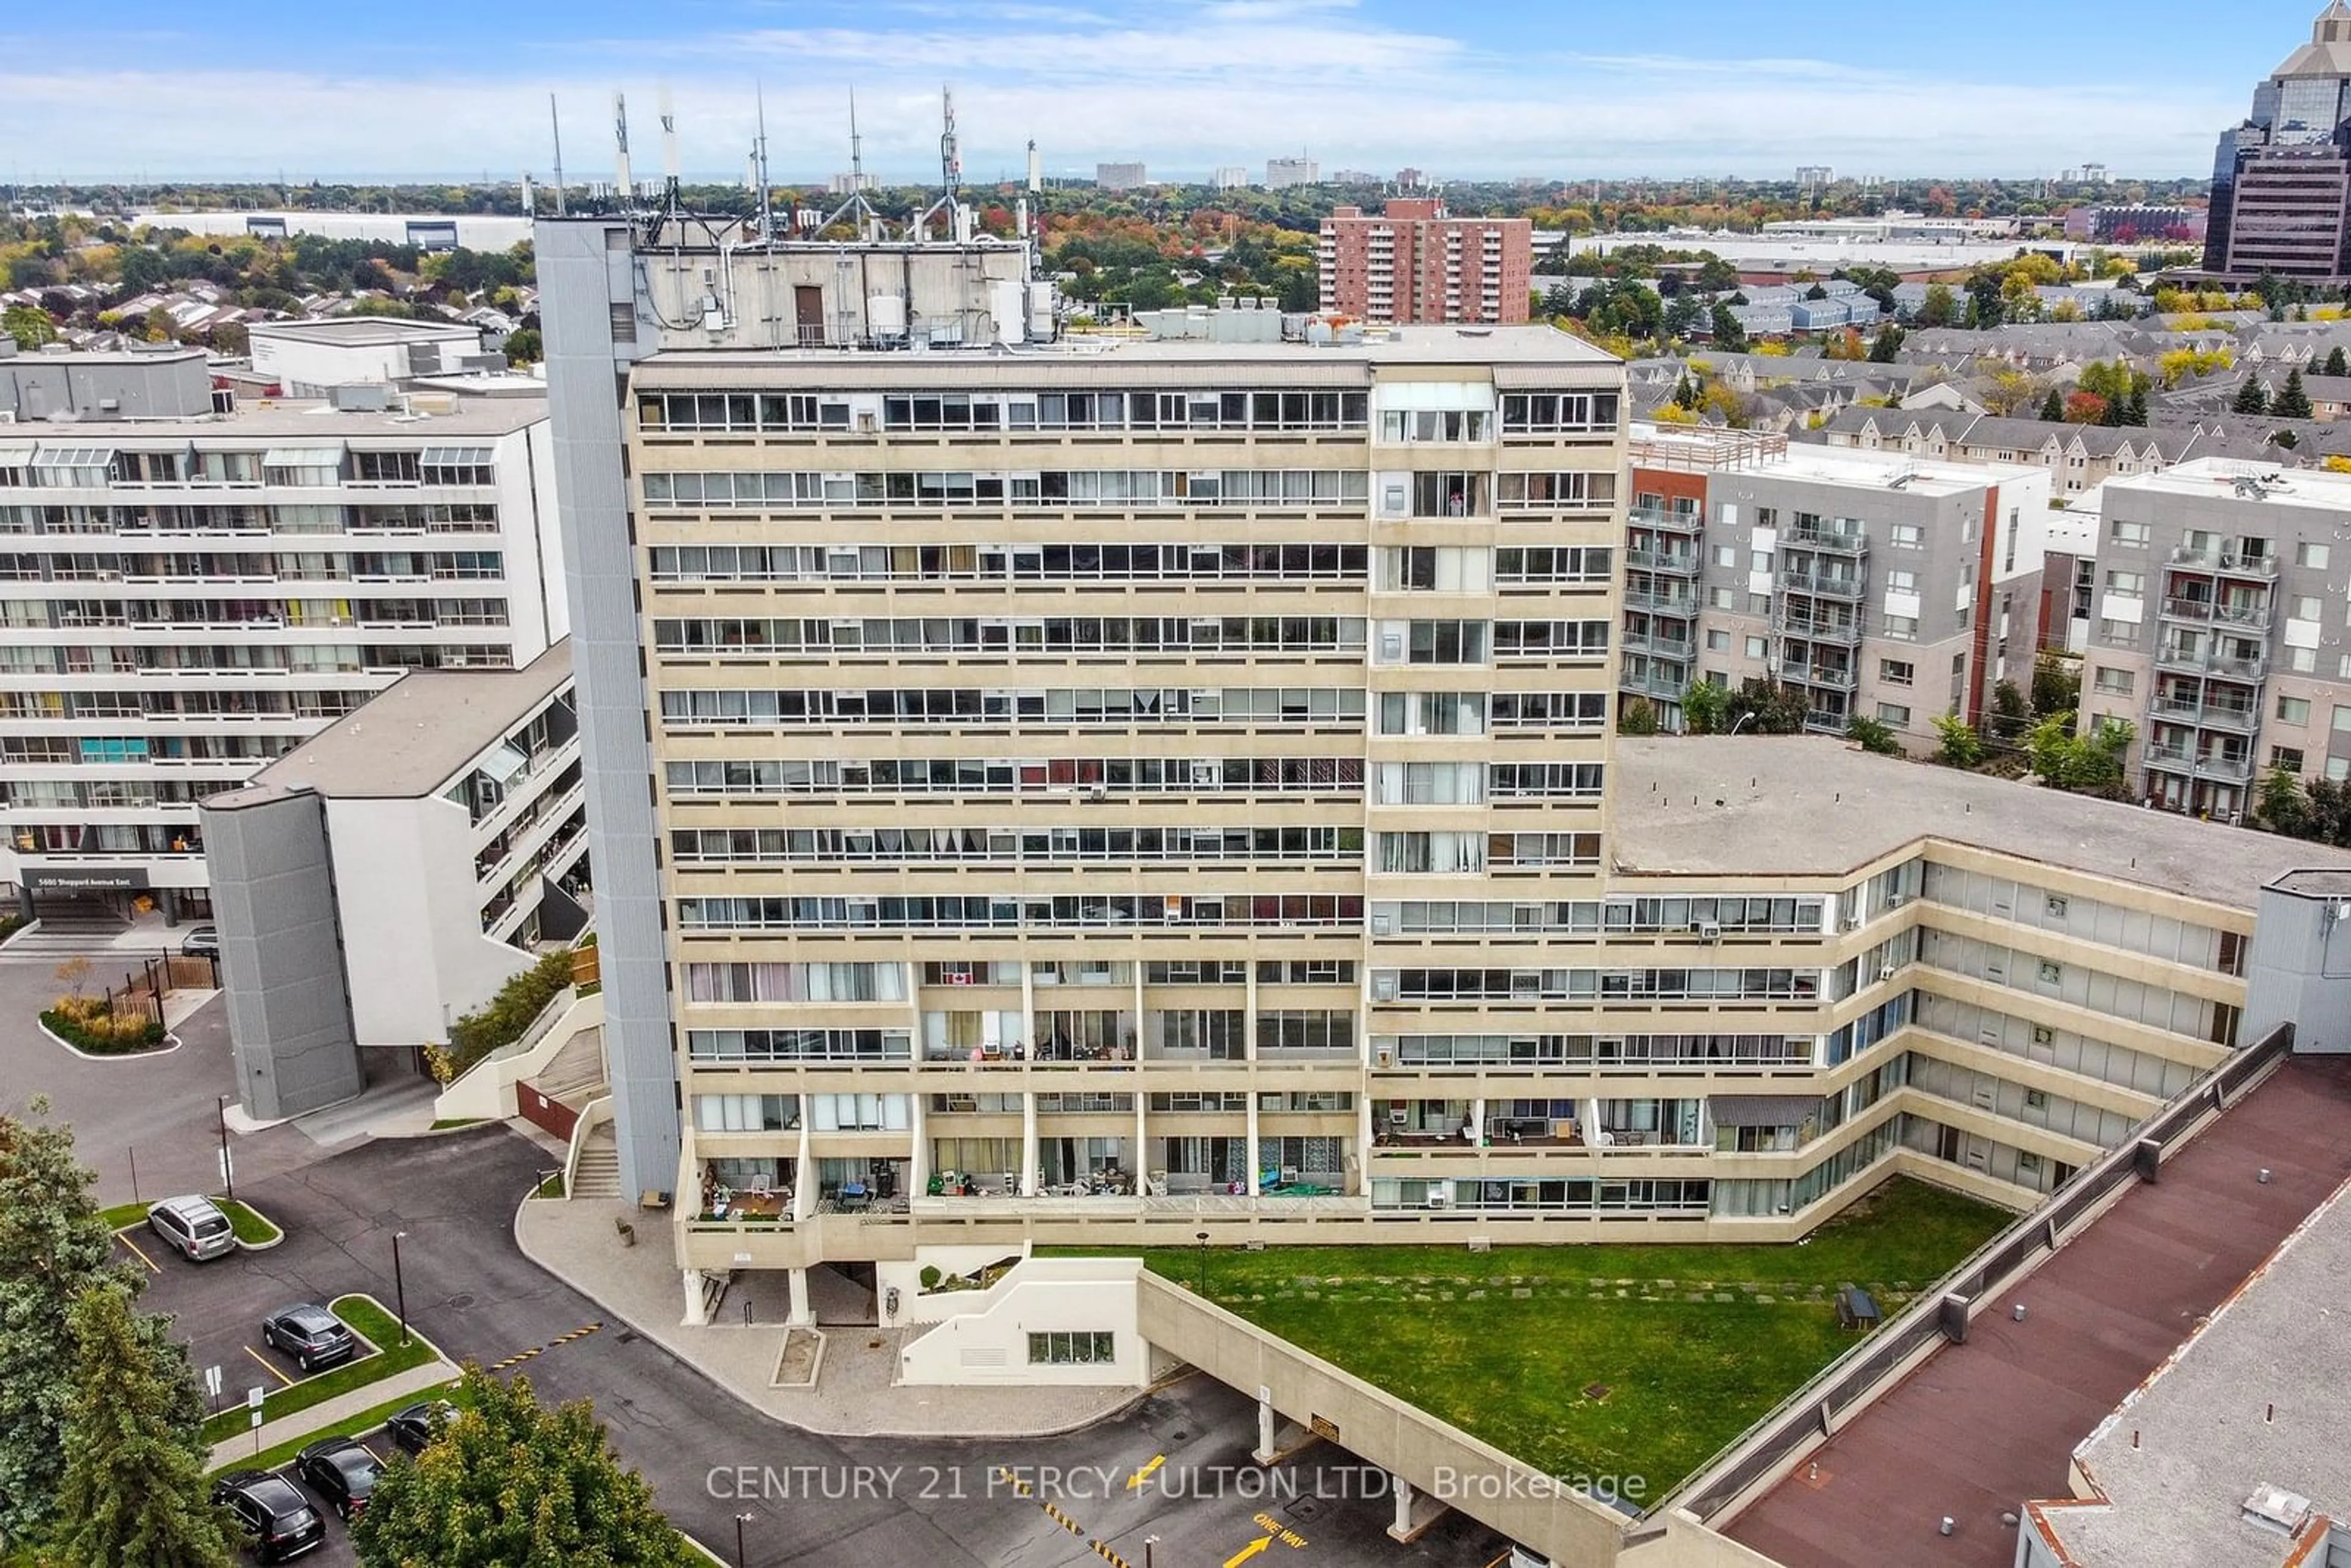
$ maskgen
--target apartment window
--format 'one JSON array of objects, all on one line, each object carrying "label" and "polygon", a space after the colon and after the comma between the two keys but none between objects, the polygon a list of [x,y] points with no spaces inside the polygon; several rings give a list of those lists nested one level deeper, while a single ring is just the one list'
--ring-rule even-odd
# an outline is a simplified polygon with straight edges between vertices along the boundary
[{"label": "apartment window", "polygon": [[1713,548],[1713,559],[1715,566],[1727,570],[1735,570],[1738,560],[1738,552],[1735,547],[1728,545],[1719,545]]},{"label": "apartment window", "polygon": [[1028,1360],[1031,1365],[1104,1364],[1115,1362],[1114,1336],[1111,1332],[1056,1331],[1028,1334]]},{"label": "apartment window", "polygon": [[2120,647],[2137,647],[2140,640],[2140,626],[2136,622],[2105,619],[2099,621],[2099,638],[2107,645]]},{"label": "apartment window", "polygon": [[2303,772],[2304,765],[2304,752],[2301,747],[2273,747],[2270,758],[2270,767],[2298,775]]},{"label": "apartment window", "polygon": [[2135,673],[2126,669],[2105,666],[2094,666],[2093,689],[2101,694],[2126,696],[2132,695],[2135,685]]},{"label": "apartment window", "polygon": [[2062,980],[2062,967],[2058,963],[2048,960],[2041,960],[2038,965],[2038,974],[2040,981],[2044,984],[2059,984]]},{"label": "apartment window", "polygon": [[1920,526],[1916,524],[1896,523],[1890,526],[1888,532],[1889,542],[1895,547],[1915,549],[1922,547],[1922,531]]},{"label": "apartment window", "polygon": [[2326,758],[2324,768],[2324,775],[2329,781],[2340,783],[2351,780],[2351,758],[2331,756]]},{"label": "apartment window", "polygon": [[1884,703],[1879,703],[1876,707],[1876,716],[1879,721],[1896,728],[1906,728],[1911,724],[1912,709],[1907,706]]},{"label": "apartment window", "polygon": [[1886,588],[1889,592],[1911,593],[1917,591],[1917,580],[1915,571],[1896,569],[1886,572]]},{"label": "apartment window", "polygon": [[2298,545],[2296,550],[2296,565],[2306,569],[2324,570],[2329,565],[2330,549],[2327,544],[2304,542]]},{"label": "apartment window", "polygon": [[2284,668],[2290,672],[2308,674],[2315,672],[2317,656],[2315,648],[2289,646],[2284,650],[2283,660]]},{"label": "apartment window", "polygon": [[1918,622],[1915,616],[1887,615],[1885,619],[1885,633],[1890,640],[1916,641],[1917,633]]},{"label": "apartment window", "polygon": [[1907,686],[1913,685],[1915,678],[1915,666],[1911,662],[1881,658],[1878,673],[1880,680],[1886,684]]},{"label": "apartment window", "polygon": [[2351,733],[2351,706],[2338,705],[2332,707],[2331,727],[2335,733]]},{"label": "apartment window", "polygon": [[1753,573],[1770,574],[1773,568],[1773,557],[1771,551],[1756,550],[1750,553],[1750,569]]},{"label": "apartment window", "polygon": [[2119,547],[2143,549],[2148,545],[2150,538],[2150,526],[2146,524],[2116,520],[2109,525],[2108,533],[2109,542]]},{"label": "apartment window", "polygon": [[1771,601],[1768,594],[1749,593],[1746,598],[1746,612],[1750,615],[1759,616],[1769,616],[1771,610]]},{"label": "apartment window", "polygon": [[1956,704],[1963,689],[1966,674],[1966,653],[1962,652],[1952,656],[1950,669],[1950,687]]},{"label": "apartment window", "polygon": [[616,343],[634,343],[637,340],[636,323],[632,301],[611,303],[609,308],[610,331],[612,341]]},{"label": "apartment window", "polygon": [[2299,727],[2307,726],[2311,714],[2311,704],[2308,699],[2281,695],[2277,701],[2276,716],[2281,722]]},{"label": "apartment window", "polygon": [[2107,591],[2120,595],[2136,598],[2143,596],[2145,580],[2144,574],[2135,571],[2117,570],[2106,571],[2105,581]]},{"label": "apartment window", "polygon": [[2291,601],[2290,619],[2314,622],[2319,621],[2323,614],[2321,600],[2314,596],[2296,596]]},{"label": "apartment window", "polygon": [[1714,587],[1708,591],[1708,607],[1728,612],[1737,607],[1737,597],[1731,589],[1725,587]]},{"label": "apartment window", "polygon": [[1745,656],[1749,659],[1760,661],[1768,658],[1768,646],[1765,637],[1750,635],[1744,639]]},{"label": "apartment window", "polygon": [[1708,630],[1706,634],[1706,646],[1709,652],[1728,652],[1730,645],[1730,633],[1722,630]]}]

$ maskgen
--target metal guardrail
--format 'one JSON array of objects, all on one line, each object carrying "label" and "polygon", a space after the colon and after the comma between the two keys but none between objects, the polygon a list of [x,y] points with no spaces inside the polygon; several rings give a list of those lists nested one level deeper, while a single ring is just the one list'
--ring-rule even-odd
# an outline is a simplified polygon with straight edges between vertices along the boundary
[{"label": "metal guardrail", "polygon": [[1917,1298],[1905,1312],[1797,1390],[1723,1448],[1715,1460],[1645,1511],[1652,1519],[1681,1508],[1709,1521],[1756,1483],[1795,1460],[1834,1430],[1840,1416],[1867,1403],[1891,1374],[1928,1343],[1942,1338],[1945,1298],[1963,1296],[1970,1312],[1986,1292],[2039,1254],[2053,1252],[2069,1229],[2119,1186],[2139,1179],[2140,1149],[2151,1142],[2162,1147],[2209,1112],[2224,1109],[2233,1092],[2291,1050],[2294,1029],[2283,1023],[2259,1042],[2237,1051],[2201,1076],[2189,1089],[2134,1128],[2121,1143],[2040,1207],[2022,1217]]}]

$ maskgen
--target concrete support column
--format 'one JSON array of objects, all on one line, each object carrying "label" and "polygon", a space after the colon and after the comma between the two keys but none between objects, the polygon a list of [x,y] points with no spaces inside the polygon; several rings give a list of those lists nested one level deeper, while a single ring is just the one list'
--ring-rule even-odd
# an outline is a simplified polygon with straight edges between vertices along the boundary
[{"label": "concrete support column", "polygon": [[1371,1177],[1369,1166],[1375,1148],[1374,1098],[1370,1093],[1363,1093],[1358,1098],[1358,1130],[1355,1157],[1348,1162],[1351,1182],[1349,1196],[1368,1196]]},{"label": "concrete support column", "polygon": [[807,1098],[803,1097],[798,1145],[794,1157],[795,1175],[792,1190],[792,1217],[797,1221],[804,1221],[811,1216],[817,1197],[817,1169],[811,1154],[810,1134],[812,1114]]},{"label": "concrete support column", "polygon": [[1467,1142],[1473,1147],[1483,1147],[1486,1138],[1486,1124],[1487,1101],[1482,1097],[1471,1099],[1468,1122],[1470,1134]]},{"label": "concrete support column", "polygon": [[1262,1170],[1259,1157],[1259,1104],[1258,1092],[1253,1087],[1246,1098],[1246,1136],[1249,1159],[1247,1168],[1247,1190],[1252,1197],[1261,1196]]},{"label": "concrete support column", "polygon": [[1395,1504],[1393,1521],[1388,1531],[1391,1537],[1399,1540],[1407,1540],[1414,1531],[1414,1508],[1416,1494],[1412,1484],[1400,1476],[1392,1473],[1390,1478]]},{"label": "concrete support column", "polygon": [[1256,960],[1252,957],[1244,964],[1245,986],[1243,1040],[1246,1058],[1253,1063],[1258,1060],[1258,1043],[1255,1030],[1259,1007],[1259,989]]},{"label": "concrete support column", "polygon": [[1035,1008],[1036,1002],[1032,967],[1026,956],[1026,943],[1021,946],[1023,956],[1020,961],[1021,1009],[1019,1032],[1015,1041],[1005,1043],[1008,1051],[1016,1042],[1021,1047],[1017,1056],[1030,1061],[1036,1060],[1040,1042],[1037,1038]]},{"label": "concrete support column", "polygon": [[1280,1419],[1273,1405],[1261,1392],[1257,1404],[1258,1427],[1258,1442],[1253,1456],[1259,1463],[1271,1463],[1278,1452],[1276,1446]]},{"label": "concrete support column", "polygon": [[1132,963],[1132,994],[1134,1022],[1131,1058],[1138,1062],[1141,1059],[1145,1036],[1144,1004],[1144,988],[1145,962],[1138,956]]},{"label": "concrete support column", "polygon": [[1019,1174],[1019,1196],[1032,1197],[1038,1195],[1040,1155],[1038,1116],[1035,1091],[1024,1090],[1021,1095],[1022,1115],[1022,1163]]},{"label": "concrete support column", "polygon": [[1145,1196],[1148,1167],[1146,1112],[1148,1097],[1138,1076],[1131,1081],[1135,1083],[1134,1147],[1130,1164],[1130,1173],[1135,1179],[1135,1194],[1138,1197]]},{"label": "concrete support column", "polygon": [[700,1270],[688,1268],[682,1271],[685,1307],[683,1326],[705,1326],[707,1322],[705,1304],[705,1277]]},{"label": "concrete support column", "polygon": [[912,1134],[908,1189],[909,1198],[923,1196],[926,1193],[932,1165],[926,1125],[927,1095],[918,1089],[910,1095],[909,1122]]},{"label": "concrete support column", "polygon": [[788,1325],[812,1326],[815,1322],[810,1294],[808,1270],[804,1266],[789,1270],[789,1301]]}]

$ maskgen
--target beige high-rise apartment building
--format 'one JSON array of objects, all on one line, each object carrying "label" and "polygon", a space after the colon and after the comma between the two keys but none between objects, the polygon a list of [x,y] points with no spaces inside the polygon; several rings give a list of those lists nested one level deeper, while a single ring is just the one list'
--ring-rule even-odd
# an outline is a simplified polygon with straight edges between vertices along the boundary
[{"label": "beige high-rise apartment building", "polygon": [[[1621,365],[1549,329],[1405,328],[1319,341],[1265,340],[1263,312],[1165,323],[1186,339],[1054,341],[1034,310],[967,313],[957,289],[979,267],[1013,268],[975,298],[1029,298],[1014,254],[946,246],[639,249],[619,219],[541,225],[550,350],[618,1147],[625,1192],[671,1195],[689,1319],[738,1270],[789,1270],[798,1310],[814,1264],[852,1270],[887,1303],[927,1265],[971,1269],[1040,1243],[1794,1239],[1896,1170],[2028,1207],[2228,1055],[2237,1039],[2255,890],[2315,848],[1855,752],[1825,737],[1611,739],[1626,523]],[[758,303],[860,276],[909,288],[813,311],[824,348]]]}]

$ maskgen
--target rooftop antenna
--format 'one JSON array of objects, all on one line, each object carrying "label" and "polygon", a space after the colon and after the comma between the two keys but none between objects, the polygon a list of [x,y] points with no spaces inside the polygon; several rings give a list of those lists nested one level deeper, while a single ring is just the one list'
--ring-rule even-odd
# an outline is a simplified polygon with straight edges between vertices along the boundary
[{"label": "rooftop antenna", "polygon": [[1028,141],[1027,188],[1033,194],[1041,193],[1042,186],[1041,163],[1037,141],[1032,137]]},{"label": "rooftop antenna", "polygon": [[674,105],[671,89],[664,82],[659,89],[658,108],[662,133],[664,182],[664,204],[671,214],[675,215],[681,209],[681,169]]},{"label": "rooftop antenna", "polygon": [[616,175],[620,211],[624,214],[633,211],[635,193],[632,175],[624,93],[616,90],[613,95],[613,108],[616,145]]},{"label": "rooftop antenna", "polygon": [[553,133],[554,150],[555,215],[559,218],[565,216],[564,182],[560,144],[559,119],[555,94],[549,93],[550,121]]},{"label": "rooftop antenna", "polygon": [[758,121],[756,161],[759,226],[762,242],[771,242],[774,238],[767,137],[764,121],[764,99],[763,83],[755,83]]},{"label": "rooftop antenna", "polygon": [[852,193],[862,193],[864,188],[862,152],[862,140],[857,122],[852,86],[849,94],[850,136],[851,143],[851,185]]},{"label": "rooftop antenna", "polygon": [[951,89],[943,87],[943,131],[940,141],[943,183],[946,198],[951,203],[959,193],[962,172]]}]

